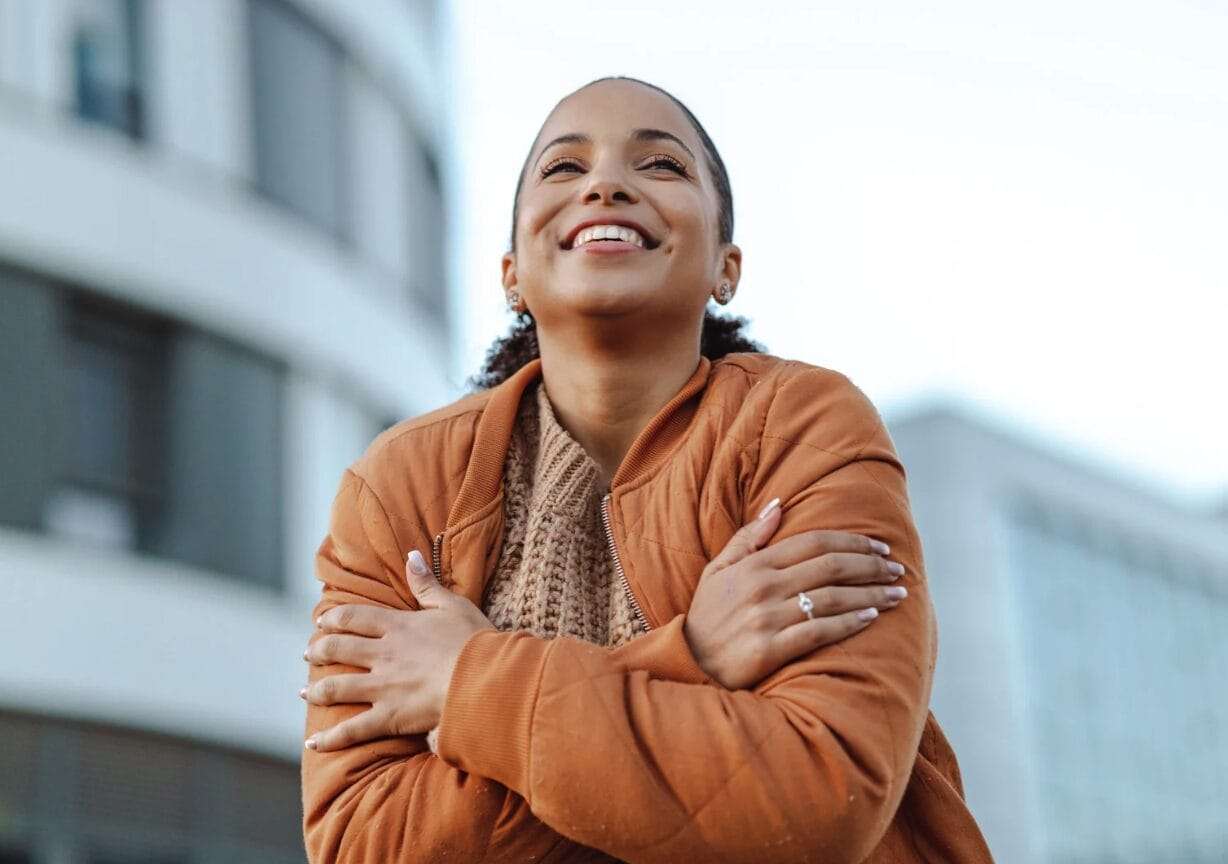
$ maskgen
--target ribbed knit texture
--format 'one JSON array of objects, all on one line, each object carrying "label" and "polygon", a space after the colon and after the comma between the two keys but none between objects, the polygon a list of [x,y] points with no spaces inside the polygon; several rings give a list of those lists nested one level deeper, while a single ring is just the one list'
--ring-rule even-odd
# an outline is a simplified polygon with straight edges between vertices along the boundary
[{"label": "ribbed knit texture", "polygon": [[567,635],[604,646],[618,646],[646,630],[635,614],[614,565],[601,517],[601,503],[604,493],[598,465],[557,420],[544,386],[538,382],[523,397],[504,468],[505,537],[497,569],[485,592],[482,609],[498,630],[527,630],[544,639]]},{"label": "ribbed knit texture", "polygon": [[[504,496],[505,534],[498,565],[486,588],[481,609],[499,631],[524,630],[547,640],[564,634],[603,646],[616,647],[647,631],[635,612],[615,568],[602,520],[601,503],[606,490],[601,483],[599,466],[558,421],[541,380],[524,391],[504,464]],[[429,747],[436,751],[438,728],[428,734]]]}]

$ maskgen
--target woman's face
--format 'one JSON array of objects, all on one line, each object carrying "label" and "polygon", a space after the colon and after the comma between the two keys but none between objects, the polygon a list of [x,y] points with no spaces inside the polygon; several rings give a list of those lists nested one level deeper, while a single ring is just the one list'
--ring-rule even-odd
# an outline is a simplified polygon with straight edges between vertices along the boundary
[{"label": "woman's face", "polygon": [[[569,326],[581,318],[618,319],[697,333],[707,299],[723,280],[736,287],[742,254],[734,244],[719,244],[718,201],[701,144],[686,116],[670,99],[651,89],[631,82],[603,81],[571,94],[548,118],[531,153],[522,188],[516,235],[516,252],[503,255],[504,288],[517,290],[542,331]],[[594,240],[573,247],[579,227],[590,222],[601,224],[628,222],[637,227],[643,243]]]}]

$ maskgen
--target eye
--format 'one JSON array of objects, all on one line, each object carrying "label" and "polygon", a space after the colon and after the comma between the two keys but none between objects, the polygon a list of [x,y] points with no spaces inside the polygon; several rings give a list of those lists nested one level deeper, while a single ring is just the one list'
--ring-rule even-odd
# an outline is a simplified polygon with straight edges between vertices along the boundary
[{"label": "eye", "polygon": [[689,176],[685,165],[681,162],[673,157],[666,154],[658,154],[653,156],[651,161],[644,166],[648,168],[654,167],[658,165],[663,165],[682,176]]},{"label": "eye", "polygon": [[542,168],[539,175],[544,178],[558,172],[561,168],[569,166],[575,169],[580,167],[578,162],[574,159],[570,157],[562,157],[552,161]]},{"label": "eye", "polygon": [[[686,167],[682,162],[667,154],[656,154],[649,162],[641,167],[646,168],[652,168],[662,166],[684,177],[690,176]],[[561,157],[549,163],[539,171],[542,178],[548,177],[564,169],[579,171],[583,169],[580,163],[572,157]]]}]

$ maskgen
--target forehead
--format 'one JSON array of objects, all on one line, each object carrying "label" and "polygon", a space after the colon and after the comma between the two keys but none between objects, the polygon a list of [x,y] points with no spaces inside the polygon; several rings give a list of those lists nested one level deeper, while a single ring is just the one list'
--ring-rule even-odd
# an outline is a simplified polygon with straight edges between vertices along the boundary
[{"label": "forehead", "polygon": [[666,96],[650,88],[630,82],[604,81],[584,88],[570,95],[556,106],[543,126],[535,146],[534,154],[539,155],[544,144],[563,134],[582,133],[597,139],[625,140],[636,128],[654,128],[670,132],[682,139],[695,154],[699,152],[700,142],[684,113]]}]

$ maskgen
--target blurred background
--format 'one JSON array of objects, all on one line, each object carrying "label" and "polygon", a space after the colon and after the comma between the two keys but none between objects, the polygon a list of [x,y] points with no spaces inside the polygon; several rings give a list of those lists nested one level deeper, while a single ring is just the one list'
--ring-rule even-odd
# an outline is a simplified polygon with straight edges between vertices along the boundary
[{"label": "blurred background", "polygon": [[518,169],[542,120],[560,97],[600,75],[629,74],[671,89],[707,126],[731,172],[745,276],[730,308],[772,352],[845,372],[879,405],[904,460],[940,627],[933,709],[958,754],[969,804],[999,862],[1228,862],[1228,473],[1225,318],[1228,281],[1228,10],[1214,2],[972,4],[613,4],[394,0],[0,0],[0,851],[0,864],[303,862],[299,777],[309,613],[319,594],[312,563],[342,471],[388,425],[459,398],[490,344],[509,324],[498,279]]}]

